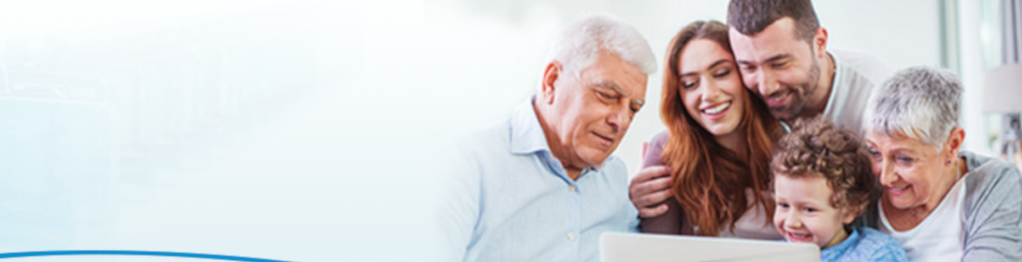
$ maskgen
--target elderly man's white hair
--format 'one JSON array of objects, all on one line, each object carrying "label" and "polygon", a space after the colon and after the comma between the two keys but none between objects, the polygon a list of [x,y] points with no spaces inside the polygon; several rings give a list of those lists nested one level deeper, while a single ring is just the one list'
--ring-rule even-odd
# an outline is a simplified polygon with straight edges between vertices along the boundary
[{"label": "elderly man's white hair", "polygon": [[873,90],[867,107],[864,126],[867,130],[871,130],[876,133],[891,136],[903,136],[919,140],[940,150],[954,128],[959,127],[958,118],[961,109],[962,89],[959,79],[953,73],[927,67],[913,67],[900,71]]},{"label": "elderly man's white hair", "polygon": [[580,72],[594,63],[601,51],[606,51],[619,56],[623,60],[637,67],[645,74],[652,74],[656,69],[655,58],[649,45],[645,39],[634,26],[616,17],[606,14],[593,14],[581,18],[569,24],[554,42],[550,51],[550,58],[559,62],[565,71],[574,72],[576,77]]}]

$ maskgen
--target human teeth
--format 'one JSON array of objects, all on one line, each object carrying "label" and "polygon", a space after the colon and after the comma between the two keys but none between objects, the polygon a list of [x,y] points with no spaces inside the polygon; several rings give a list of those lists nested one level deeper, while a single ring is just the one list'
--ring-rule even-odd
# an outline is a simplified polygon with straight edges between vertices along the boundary
[{"label": "human teeth", "polygon": [[775,95],[768,98],[771,101],[776,102],[781,100],[787,96],[787,93],[783,93],[785,94]]},{"label": "human teeth", "polygon": [[728,102],[712,108],[705,109],[704,112],[708,114],[716,114],[728,108],[731,104],[731,102]]}]

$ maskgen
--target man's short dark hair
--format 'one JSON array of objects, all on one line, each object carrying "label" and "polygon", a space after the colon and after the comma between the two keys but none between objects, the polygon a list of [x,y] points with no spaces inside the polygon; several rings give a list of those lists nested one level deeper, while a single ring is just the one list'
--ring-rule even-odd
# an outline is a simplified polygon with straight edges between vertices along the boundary
[{"label": "man's short dark hair", "polygon": [[768,26],[776,21],[785,17],[789,17],[794,20],[796,28],[796,36],[811,43],[819,24],[818,20],[810,0],[732,0],[729,5],[727,22],[729,27],[735,28],[739,32],[748,36],[752,36],[761,32]]}]

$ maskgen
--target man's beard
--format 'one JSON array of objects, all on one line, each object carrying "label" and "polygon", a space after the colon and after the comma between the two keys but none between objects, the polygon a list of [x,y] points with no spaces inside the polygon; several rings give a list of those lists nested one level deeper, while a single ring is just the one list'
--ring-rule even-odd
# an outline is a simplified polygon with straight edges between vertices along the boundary
[{"label": "man's beard", "polygon": [[787,110],[791,113],[786,117],[778,117],[778,119],[787,122],[791,121],[797,118],[803,111],[816,90],[818,89],[818,86],[820,71],[817,60],[814,58],[809,73],[809,82],[806,83],[803,90],[806,91],[804,97],[799,94],[792,94],[792,98],[798,98],[792,106],[793,110]]}]

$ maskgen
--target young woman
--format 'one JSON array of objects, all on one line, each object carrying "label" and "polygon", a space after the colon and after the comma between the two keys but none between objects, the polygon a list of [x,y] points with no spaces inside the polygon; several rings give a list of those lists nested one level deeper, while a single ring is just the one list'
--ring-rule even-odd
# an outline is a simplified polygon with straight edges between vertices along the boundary
[{"label": "young woman", "polygon": [[727,26],[717,21],[697,21],[685,27],[673,39],[667,51],[662,95],[661,116],[668,130],[656,136],[648,148],[644,166],[663,165],[670,169],[674,197],[667,200],[668,212],[658,217],[642,220],[640,230],[644,232],[767,239],[782,238],[772,226],[773,204],[768,193],[770,176],[768,169],[774,143],[783,133],[780,123],[771,116],[765,104],[754,96],[742,83],[728,40]]}]

